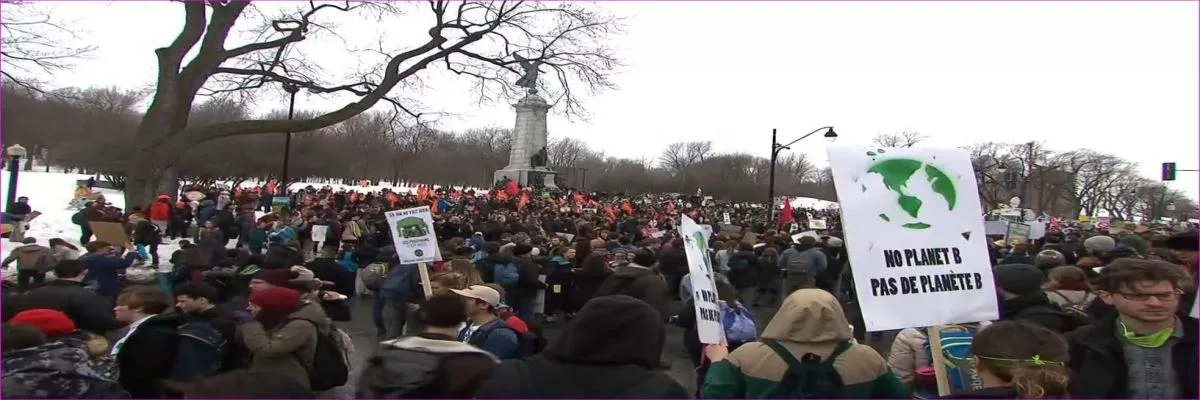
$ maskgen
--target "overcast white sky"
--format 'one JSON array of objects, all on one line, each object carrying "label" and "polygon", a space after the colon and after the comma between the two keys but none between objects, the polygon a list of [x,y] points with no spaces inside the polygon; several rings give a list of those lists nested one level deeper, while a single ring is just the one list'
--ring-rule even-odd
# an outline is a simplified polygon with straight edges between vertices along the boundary
[{"label": "overcast white sky", "polygon": [[[1200,63],[1197,2],[630,2],[598,2],[596,6],[627,18],[627,34],[612,38],[612,46],[629,66],[614,78],[621,88],[588,99],[590,122],[551,118],[550,135],[576,137],[614,156],[651,157],[672,141],[713,140],[718,150],[768,154],[771,129],[778,128],[783,142],[822,126],[835,125],[842,144],[867,144],[875,134],[911,130],[930,136],[927,146],[952,147],[985,141],[1043,141],[1053,150],[1089,148],[1118,155],[1140,163],[1145,176],[1157,178],[1160,162],[1175,161],[1188,170],[1199,166]],[[180,4],[161,2],[64,2],[51,4],[57,18],[74,21],[85,41],[99,48],[72,72],[59,73],[54,82],[61,86],[95,86],[147,87],[155,76],[153,49],[168,44],[180,27],[183,13]],[[444,128],[461,129],[490,125],[511,126],[514,117],[508,104],[476,106],[464,80],[440,75],[426,78],[434,88],[420,96],[431,109],[455,113],[460,117],[442,122]],[[379,36],[400,37],[427,29],[418,23],[370,22],[344,23],[338,31],[351,45],[368,46]],[[310,54],[330,53],[320,64],[331,72],[347,73],[358,61],[345,57],[341,40],[326,38],[306,41]],[[823,140],[812,138],[795,147],[822,165],[827,158]],[[343,103],[301,95],[299,108],[332,109]],[[1183,173],[1173,186],[1198,197],[1197,173]],[[259,3],[262,8],[287,6],[281,2]]]}]

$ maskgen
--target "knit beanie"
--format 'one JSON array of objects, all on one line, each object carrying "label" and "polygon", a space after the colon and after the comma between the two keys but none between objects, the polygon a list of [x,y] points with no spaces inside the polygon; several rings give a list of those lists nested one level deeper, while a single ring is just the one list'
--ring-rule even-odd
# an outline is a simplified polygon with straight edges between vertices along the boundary
[{"label": "knit beanie", "polygon": [[297,274],[289,269],[266,269],[254,275],[253,279],[261,280],[275,286],[284,286],[291,280],[297,278]]},{"label": "knit beanie", "polygon": [[24,324],[33,326],[49,338],[54,338],[67,335],[76,331],[76,325],[67,315],[59,311],[50,309],[30,309],[19,313],[13,316],[9,322],[15,324]]},{"label": "knit beanie", "polygon": [[252,292],[249,297],[249,302],[258,306],[266,311],[279,314],[287,314],[295,311],[299,308],[300,302],[300,292],[284,287],[273,287]]},{"label": "knit beanie", "polygon": [[1006,292],[1019,296],[1035,293],[1041,290],[1046,278],[1044,273],[1032,265],[1024,264],[1006,264],[996,266],[993,270],[996,283],[1000,288]]},{"label": "knit beanie", "polygon": [[531,245],[523,244],[518,244],[514,246],[513,251],[513,256],[523,256],[531,253],[533,249]]},{"label": "knit beanie", "polygon": [[1104,253],[1112,250],[1116,245],[1115,240],[1109,236],[1103,235],[1097,235],[1099,236],[1094,236],[1087,239],[1083,242],[1085,249],[1091,251]]}]

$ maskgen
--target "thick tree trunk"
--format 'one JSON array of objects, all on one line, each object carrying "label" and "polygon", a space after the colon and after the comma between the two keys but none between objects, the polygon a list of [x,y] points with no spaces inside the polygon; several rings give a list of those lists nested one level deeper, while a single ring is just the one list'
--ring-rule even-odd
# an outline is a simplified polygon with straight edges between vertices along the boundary
[{"label": "thick tree trunk", "polygon": [[126,182],[125,199],[127,208],[136,205],[148,205],[160,194],[166,193],[176,199],[180,187],[177,168],[169,161],[157,159],[153,151],[140,151],[135,153],[131,167],[126,176]]}]

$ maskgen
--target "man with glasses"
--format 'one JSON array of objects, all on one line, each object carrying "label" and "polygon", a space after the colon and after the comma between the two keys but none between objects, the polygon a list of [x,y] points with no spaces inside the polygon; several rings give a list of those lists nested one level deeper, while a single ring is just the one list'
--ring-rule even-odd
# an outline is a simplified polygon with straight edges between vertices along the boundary
[{"label": "man with glasses", "polygon": [[1067,334],[1070,350],[1069,367],[1075,372],[1069,384],[1069,391],[1072,398],[1196,398],[1198,381],[1197,356],[1197,320],[1180,311],[1191,309],[1191,304],[1180,304],[1184,285],[1194,285],[1181,267],[1163,261],[1123,258],[1115,261],[1102,270],[1095,283],[1097,298],[1113,308],[1092,324]]}]

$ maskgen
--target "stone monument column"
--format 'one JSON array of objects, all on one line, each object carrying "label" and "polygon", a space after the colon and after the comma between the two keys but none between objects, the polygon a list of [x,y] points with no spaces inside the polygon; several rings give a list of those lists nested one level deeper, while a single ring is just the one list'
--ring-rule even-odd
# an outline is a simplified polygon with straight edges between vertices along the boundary
[{"label": "stone monument column", "polygon": [[547,121],[550,104],[534,91],[530,91],[527,95],[513,105],[516,115],[513,131],[512,145],[508,164],[504,169],[496,171],[494,175],[494,182],[499,182],[505,179],[515,180],[523,186],[539,184],[549,188],[554,188],[554,176],[556,172],[548,168],[544,160],[540,160],[540,165],[535,165],[535,157],[547,147],[548,141]]}]

